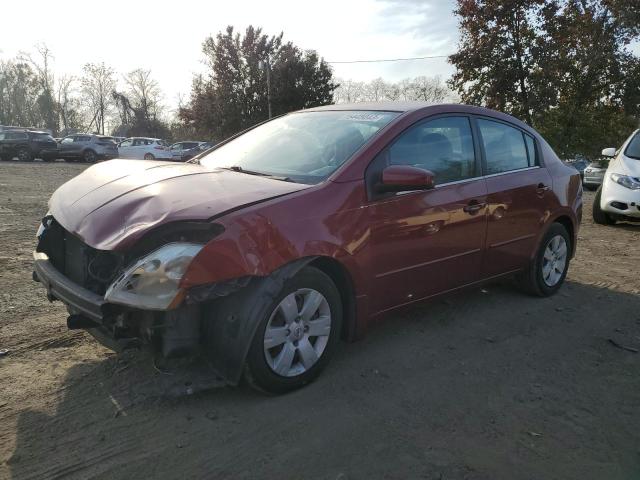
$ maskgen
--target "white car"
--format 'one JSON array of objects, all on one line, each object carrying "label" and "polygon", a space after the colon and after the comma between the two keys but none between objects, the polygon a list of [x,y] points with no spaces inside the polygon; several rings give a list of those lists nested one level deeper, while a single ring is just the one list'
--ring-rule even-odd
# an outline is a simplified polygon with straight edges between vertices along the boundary
[{"label": "white car", "polygon": [[596,223],[610,225],[619,220],[640,221],[640,130],[636,130],[617,152],[615,148],[607,148],[602,151],[603,156],[612,157],[604,177],[602,185],[596,194],[593,207],[593,218]]},{"label": "white car", "polygon": [[166,142],[163,140],[155,138],[137,137],[132,137],[126,139],[118,144],[118,148],[119,158],[152,160],[156,159],[163,160],[171,160],[173,156]]}]

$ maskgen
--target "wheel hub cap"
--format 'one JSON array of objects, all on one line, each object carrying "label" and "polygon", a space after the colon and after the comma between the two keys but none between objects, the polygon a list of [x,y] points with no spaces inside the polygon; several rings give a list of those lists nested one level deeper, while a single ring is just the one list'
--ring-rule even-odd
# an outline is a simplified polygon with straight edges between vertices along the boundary
[{"label": "wheel hub cap", "polygon": [[276,307],[272,313],[267,324],[264,335],[264,352],[267,363],[274,373],[287,377],[301,375],[314,365],[321,357],[328,343],[332,318],[330,309],[327,299],[319,292],[312,289],[299,289],[284,298]]},{"label": "wheel hub cap", "polygon": [[556,235],[550,239],[545,249],[542,265],[542,274],[545,284],[550,287],[556,286],[564,274],[567,264],[567,258],[568,250],[566,241],[562,235]]}]

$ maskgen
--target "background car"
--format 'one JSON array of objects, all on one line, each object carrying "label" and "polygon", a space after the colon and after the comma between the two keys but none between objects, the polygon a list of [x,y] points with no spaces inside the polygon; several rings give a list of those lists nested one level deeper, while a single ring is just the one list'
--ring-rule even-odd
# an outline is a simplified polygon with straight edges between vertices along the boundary
[{"label": "background car", "polygon": [[204,142],[191,149],[184,152],[183,155],[182,160],[185,161],[189,160],[198,155],[215,146],[217,144],[213,142]]},{"label": "background car", "polygon": [[154,160],[154,159],[165,160],[172,160],[173,156],[166,142],[162,139],[142,137],[130,137],[117,145],[120,158]]},{"label": "background car", "polygon": [[198,141],[183,141],[181,142],[177,142],[171,145],[170,148],[174,160],[179,161],[184,161],[195,155],[190,152],[204,142]]},{"label": "background car", "polygon": [[84,161],[90,163],[100,160],[106,160],[118,157],[118,149],[116,144],[111,137],[91,134],[74,134],[61,139],[59,145],[59,158],[71,161]]},{"label": "background car", "polygon": [[591,191],[595,191],[602,183],[609,164],[609,159],[600,159],[590,163],[585,169],[582,176],[584,188]]},{"label": "background car", "polygon": [[615,148],[607,148],[602,151],[603,156],[612,158],[606,170],[602,184],[595,195],[593,207],[593,218],[596,223],[606,225],[614,224],[618,221],[631,221],[640,222],[640,130],[637,130],[630,136],[619,150]]},{"label": "background car", "polygon": [[21,161],[30,161],[36,158],[40,158],[45,161],[52,161],[57,157],[58,151],[58,145],[49,133],[42,131],[35,131],[11,129],[0,132],[0,160],[10,160],[16,157]]},{"label": "background car", "polygon": [[574,159],[570,160],[567,160],[565,163],[570,166],[574,168],[580,173],[581,179],[581,181],[584,177],[584,171],[587,166],[588,166],[589,162],[585,159]]}]

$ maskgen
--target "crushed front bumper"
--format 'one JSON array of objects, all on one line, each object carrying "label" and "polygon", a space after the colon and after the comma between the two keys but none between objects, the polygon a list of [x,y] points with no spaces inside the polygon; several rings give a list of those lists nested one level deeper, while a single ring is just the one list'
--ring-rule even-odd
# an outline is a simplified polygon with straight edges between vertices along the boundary
[{"label": "crushed front bumper", "polygon": [[57,270],[51,263],[46,254],[38,252],[34,252],[34,279],[42,284],[47,291],[48,298],[52,301],[57,299],[61,301],[73,311],[83,315],[101,325],[106,317],[118,314],[113,305],[105,302],[104,298],[74,283]]}]

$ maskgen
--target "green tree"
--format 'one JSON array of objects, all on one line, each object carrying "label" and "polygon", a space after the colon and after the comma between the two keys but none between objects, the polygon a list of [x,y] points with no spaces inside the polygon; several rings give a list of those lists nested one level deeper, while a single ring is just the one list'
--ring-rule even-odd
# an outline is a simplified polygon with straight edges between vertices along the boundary
[{"label": "green tree", "polygon": [[540,130],[560,154],[568,156],[577,153],[596,157],[603,144],[618,144],[637,121],[638,105],[637,81],[629,74],[637,71],[637,60],[626,47],[639,35],[637,7],[627,8],[628,2],[618,0],[458,0],[457,14],[460,18],[461,40],[458,52],[449,58],[457,68],[450,85],[459,92],[464,102],[483,105],[515,115]]},{"label": "green tree", "polygon": [[[206,74],[194,78],[189,104],[179,109],[179,116],[186,128],[200,135],[217,139],[223,139],[268,118],[270,97],[272,114],[277,115],[298,109],[328,104],[333,101],[333,91],[336,87],[332,80],[332,73],[327,63],[312,51],[303,51],[291,43],[283,43],[282,34],[270,37],[262,33],[262,29],[249,26],[242,36],[229,26],[226,30],[206,39],[203,45],[203,50],[209,70]],[[270,90],[268,90],[268,76],[270,81]]]}]

